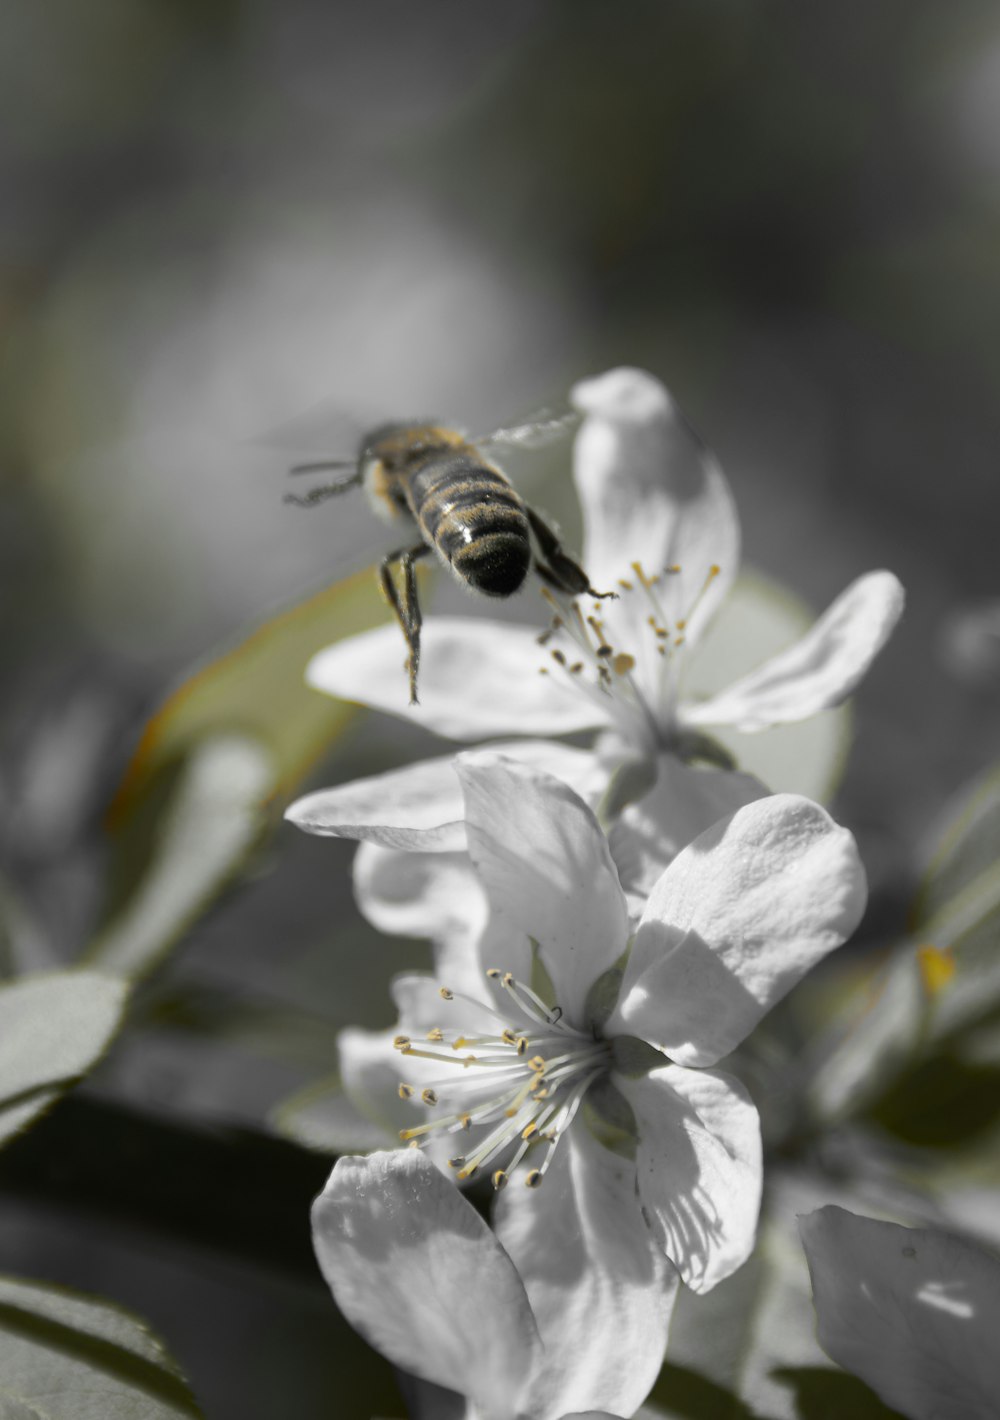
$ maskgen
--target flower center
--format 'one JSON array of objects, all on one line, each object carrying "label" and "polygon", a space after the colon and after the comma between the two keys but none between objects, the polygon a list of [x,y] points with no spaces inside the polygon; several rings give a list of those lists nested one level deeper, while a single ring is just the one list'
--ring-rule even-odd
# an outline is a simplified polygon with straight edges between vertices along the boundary
[{"label": "flower center", "polygon": [[439,1078],[418,1087],[405,1082],[399,1085],[399,1096],[444,1112],[425,1123],[400,1131],[400,1138],[419,1148],[437,1134],[450,1134],[493,1125],[468,1153],[448,1159],[460,1180],[468,1179],[514,1145],[514,1154],[491,1174],[494,1188],[502,1188],[532,1146],[544,1142],[547,1151],[541,1163],[526,1172],[525,1185],[537,1188],[549,1167],[559,1140],[572,1122],[590,1085],[611,1066],[610,1044],[564,1023],[560,1007],[548,1007],[528,985],[493,967],[485,974],[507,993],[509,1007],[503,1014],[479,1001],[442,987],[439,992],[445,1003],[474,1006],[477,1018],[496,1024],[470,1032],[433,1028],[421,1042],[399,1035],[393,1043],[402,1055],[440,1062],[451,1068]]},{"label": "flower center", "polygon": [[603,714],[611,716],[629,741],[640,743],[652,752],[670,747],[679,673],[689,621],[721,570],[714,563],[693,598],[685,604],[683,568],[675,563],[649,576],[638,561],[630,564],[634,577],[619,579],[619,607],[603,608],[595,601],[588,616],[577,600],[569,601],[544,586],[541,593],[554,611],[550,626],[537,637],[539,646],[548,647],[551,664],[541,667],[541,674],[553,675],[599,705]]}]

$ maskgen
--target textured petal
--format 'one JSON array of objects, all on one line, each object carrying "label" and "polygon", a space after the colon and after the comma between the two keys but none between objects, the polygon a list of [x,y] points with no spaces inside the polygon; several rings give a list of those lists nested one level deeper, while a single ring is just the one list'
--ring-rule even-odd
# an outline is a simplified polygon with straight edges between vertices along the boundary
[{"label": "textured petal", "polygon": [[304,831],[317,835],[358,839],[387,847],[428,851],[461,851],[465,846],[464,814],[461,788],[453,767],[453,756],[447,755],[310,793],[291,803],[284,817]]},{"label": "textured petal", "polygon": [[771,792],[758,779],[742,773],[690,767],[670,754],[658,757],[656,782],[649,793],[623,811],[608,833],[611,850],[632,912],[638,917],[664,869],[684,847],[721,818]]},{"label": "textured petal", "polygon": [[432,617],[423,626],[418,706],[409,706],[404,668],[405,648],[398,626],[390,625],[333,644],[317,654],[307,665],[306,679],[315,689],[400,716],[448,738],[475,741],[501,734],[561,734],[600,724],[600,716],[592,704],[564,689],[555,677],[538,674],[545,658],[536,641],[537,629],[473,617]]},{"label": "textured petal", "polygon": [[365,1158],[347,1157],[338,1161],[324,1191],[313,1205],[313,1241],[319,1264],[342,1312],[367,1341],[397,1365],[424,1380],[467,1395],[489,1416],[511,1420],[520,1412],[519,1391],[540,1357],[541,1344],[523,1285],[511,1261],[476,1211],[427,1159],[415,1150],[401,1150]]},{"label": "textured petal", "polygon": [[606,1029],[644,1037],[684,1065],[710,1065],[729,1053],[806,971],[853,932],[865,908],[866,881],[853,837],[818,806],[795,795],[774,795],[746,806],[702,834],[675,859],[656,884],[638,928],[616,1009]]},{"label": "textured petal", "polygon": [[1000,1349],[997,1344],[1000,1313],[1000,1261],[989,1252],[937,1230],[908,1228],[855,1215],[838,1207],[825,1206],[799,1220],[812,1279],[820,1343],[833,1360],[865,1381],[888,1406],[915,1420],[990,1420],[997,1415],[1000,1392]]},{"label": "textured petal", "polygon": [[594,980],[613,964],[625,947],[628,927],[627,908],[606,840],[590,808],[562,781],[484,751],[459,756],[457,764],[465,792],[469,850],[495,908],[537,942],[560,1004],[570,1022],[583,1024],[586,995]]},{"label": "textured petal", "polygon": [[560,1143],[542,1186],[532,1191],[520,1185],[517,1174],[496,1201],[495,1224],[497,1234],[524,1281],[545,1349],[545,1365],[531,1396],[533,1411],[604,1408],[616,1415],[631,1415],[648,1393],[661,1367],[677,1279],[658,1249],[639,1209],[634,1164],[602,1147],[585,1128],[574,1126]]},{"label": "textured petal", "polygon": [[696,1292],[707,1292],[741,1265],[753,1250],[762,1189],[762,1151],[758,1113],[742,1084],[726,1073],[668,1065],[637,1079],[616,1077],[616,1081],[635,1112],[639,1136],[636,1162],[639,1192],[656,1236],[685,1281]]},{"label": "textured petal", "polygon": [[857,579],[832,604],[803,639],[771,659],[715,697],[697,704],[681,706],[680,719],[690,725],[729,725],[743,732],[761,731],[773,725],[803,719],[840,704],[852,692],[886,642],[902,612],[905,594],[897,578],[888,571],[877,571]]},{"label": "textured petal", "polygon": [[[612,589],[620,578],[634,579],[632,564],[638,560],[649,577],[670,566],[680,566],[671,595],[678,615],[687,620],[686,639],[695,640],[737,574],[739,557],[739,524],[728,485],[714,459],[677,410],[668,392],[653,376],[639,369],[619,368],[575,385],[570,399],[586,415],[575,442],[574,474],[583,510],[585,530],[583,565],[597,590]],[[636,613],[643,622],[650,609],[635,598]],[[613,611],[627,615],[626,598]],[[710,568],[720,568],[710,580]]]}]

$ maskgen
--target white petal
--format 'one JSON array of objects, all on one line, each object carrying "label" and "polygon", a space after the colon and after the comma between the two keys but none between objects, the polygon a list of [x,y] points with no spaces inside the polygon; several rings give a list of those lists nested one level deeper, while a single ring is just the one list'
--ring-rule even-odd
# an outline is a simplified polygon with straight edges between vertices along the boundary
[{"label": "white petal", "polygon": [[584,1127],[574,1126],[560,1143],[541,1187],[526,1189],[517,1174],[497,1199],[494,1218],[497,1234],[524,1281],[545,1349],[545,1365],[530,1399],[539,1410],[554,1407],[556,1412],[604,1408],[616,1415],[631,1415],[648,1393],[661,1367],[677,1280],[673,1269],[666,1264],[641,1214],[636,1190],[635,1165],[602,1147]]},{"label": "white petal", "polygon": [[476,997],[488,996],[484,972],[494,965],[523,979],[530,972],[531,952],[527,938],[508,921],[493,914],[484,888],[468,854],[418,853],[384,849],[367,842],[360,846],[354,862],[355,897],[364,916],[380,930],[395,935],[430,939],[434,947],[436,977],[451,988]]},{"label": "white petal", "polygon": [[[638,560],[649,577],[669,566],[681,567],[672,596],[687,620],[686,637],[695,640],[737,574],[739,555],[739,524],[728,485],[715,460],[677,410],[668,392],[652,375],[637,369],[619,368],[576,385],[571,393],[572,403],[586,415],[575,442],[574,474],[584,513],[585,535],[583,563],[593,586],[600,591],[613,589],[620,578],[635,580],[631,564]],[[713,565],[721,570],[710,578]]]},{"label": "white petal", "polygon": [[398,1087],[403,1075],[402,1058],[392,1045],[397,1030],[372,1031],[351,1027],[338,1032],[337,1041],[341,1081],[347,1101],[363,1116],[377,1125],[384,1132],[383,1147],[399,1145],[399,1130],[416,1122],[412,1107],[399,1098]]},{"label": "white petal", "polygon": [[511,1420],[519,1413],[519,1393],[541,1354],[540,1341],[524,1288],[514,1266],[474,1208],[419,1152],[410,1149],[339,1160],[322,1194],[313,1205],[313,1242],[320,1266],[344,1315],[366,1340],[398,1366],[427,1381],[467,1395],[490,1416]]},{"label": "white petal", "polygon": [[672,862],[655,887],[635,937],[616,1010],[607,1030],[642,1036],[683,1065],[711,1065],[730,1052],[803,974],[854,931],[864,910],[867,886],[853,837],[818,806],[795,795],[774,795],[746,806],[706,831]]},{"label": "white petal", "polygon": [[758,1113],[741,1082],[725,1073],[668,1065],[637,1079],[616,1076],[616,1082],[634,1109],[638,1125],[637,1177],[640,1196],[663,1248],[693,1291],[707,1292],[745,1262],[754,1245],[762,1185],[762,1153]]},{"label": "white petal", "polygon": [[897,578],[888,571],[875,571],[856,580],[831,605],[805,637],[717,695],[703,702],[681,707],[681,720],[690,725],[730,725],[743,732],[754,732],[781,723],[799,720],[836,706],[850,695],[886,642],[902,612],[905,594]]},{"label": "white petal", "polygon": [[749,774],[687,766],[671,754],[658,756],[656,785],[641,800],[625,809],[608,832],[609,842],[631,910],[639,916],[664,869],[686,845],[721,818],[770,793],[766,786]]},{"label": "white petal", "polygon": [[584,1002],[590,986],[624,951],[628,926],[627,908],[605,837],[587,805],[562,781],[484,751],[460,755],[457,762],[466,797],[466,816],[469,850],[495,907],[519,929],[537,941],[560,1004],[571,1023],[584,1024]]},{"label": "white petal", "polygon": [[316,689],[400,716],[448,738],[475,741],[501,734],[559,734],[593,727],[602,718],[591,703],[562,686],[556,677],[538,674],[546,659],[535,638],[546,618],[539,610],[539,626],[518,626],[477,617],[431,617],[423,624],[418,706],[409,706],[405,669],[405,647],[398,627],[390,625],[333,644],[317,654],[307,665],[306,681]]},{"label": "white petal", "polygon": [[302,830],[313,834],[370,841],[388,848],[417,849],[421,851],[460,851],[465,848],[464,813],[461,788],[453,767],[453,755],[447,755],[314,792],[291,803],[284,816]]},{"label": "white petal", "polygon": [[970,1243],[935,1230],[908,1228],[859,1216],[831,1205],[799,1219],[812,1279],[820,1343],[833,1360],[865,1381],[887,1405],[914,1420],[991,1420],[996,1416],[1000,1386],[1000,1348],[998,1342],[1000,1311],[1000,1260]]}]

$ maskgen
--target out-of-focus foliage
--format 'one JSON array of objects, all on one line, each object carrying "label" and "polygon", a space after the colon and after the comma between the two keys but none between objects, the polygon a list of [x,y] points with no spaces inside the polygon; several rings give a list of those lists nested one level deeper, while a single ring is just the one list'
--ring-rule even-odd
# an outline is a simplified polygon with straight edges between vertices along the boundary
[{"label": "out-of-focus foliage", "polygon": [[0,1414],[11,1420],[136,1420],[200,1420],[201,1413],[184,1378],[160,1342],[141,1322],[118,1307],[66,1290],[0,1276]]},{"label": "out-of-focus foliage", "polygon": [[63,1091],[75,1083],[98,1063],[122,1023],[128,987],[115,977],[93,971],[71,970],[59,973],[27,977],[0,985],[0,1144],[7,1141],[51,1106]]}]

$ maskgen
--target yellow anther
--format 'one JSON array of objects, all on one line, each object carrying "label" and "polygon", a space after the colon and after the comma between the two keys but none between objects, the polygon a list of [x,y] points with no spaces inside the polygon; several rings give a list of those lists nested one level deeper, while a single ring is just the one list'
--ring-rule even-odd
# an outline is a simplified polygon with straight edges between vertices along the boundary
[{"label": "yellow anther", "polygon": [[521,1139],[530,1139],[537,1131],[537,1125],[535,1121],[531,1121],[521,1132]]},{"label": "yellow anther", "polygon": [[461,1169],[465,1164],[466,1160],[464,1156],[457,1156],[448,1160],[448,1166],[454,1169]]},{"label": "yellow anther", "polygon": [[515,979],[512,973],[510,971],[503,973],[501,980],[504,987],[509,988],[515,984]]},{"label": "yellow anther", "polygon": [[535,1188],[539,1186],[543,1178],[541,1171],[537,1169],[530,1170],[525,1179],[526,1186],[530,1188]]},{"label": "yellow anther", "polygon": [[429,1105],[436,1105],[438,1101],[437,1093],[433,1089],[428,1087],[421,1092],[421,1098],[424,1104]]},{"label": "yellow anther", "polygon": [[673,564],[665,567],[663,572],[670,574],[679,574],[682,569],[680,564]]},{"label": "yellow anther", "polygon": [[411,1044],[410,1038],[404,1035],[397,1035],[393,1041],[393,1047],[401,1051],[405,1051]]},{"label": "yellow anther", "polygon": [[522,1036],[516,1040],[516,1050],[518,1055],[524,1055],[529,1045],[528,1037]]},{"label": "yellow anther", "polygon": [[439,988],[439,994],[441,998],[447,1001],[453,1000],[454,996],[452,991],[446,987],[443,986]]},{"label": "yellow anther", "polygon": [[616,654],[612,661],[612,667],[615,673],[620,676],[624,676],[633,670],[635,666],[635,658],[626,652]]},{"label": "yellow anther", "polygon": [[569,667],[571,674],[578,674],[583,671],[584,667],[583,662],[575,662]]},{"label": "yellow anther", "polygon": [[566,658],[563,652],[557,649],[550,653],[553,660],[561,666],[565,667],[566,663]]},{"label": "yellow anther", "polygon": [[517,1045],[517,1038],[515,1032],[509,1026],[502,1031],[501,1038],[507,1045]]},{"label": "yellow anther", "polygon": [[613,654],[613,650],[612,646],[606,643],[603,643],[597,647],[596,655],[601,658],[608,658]]},{"label": "yellow anther", "polygon": [[402,1081],[398,1087],[398,1094],[401,1100],[408,1100],[412,1098],[414,1094],[414,1088]]},{"label": "yellow anther", "polygon": [[444,1035],[441,1027],[435,1027],[430,1030],[425,1037],[428,1042],[439,1043],[444,1040]]},{"label": "yellow anther", "polygon": [[465,1114],[459,1117],[459,1122],[463,1130],[468,1130],[471,1126],[472,1122],[472,1118],[470,1114]]},{"label": "yellow anther", "polygon": [[494,967],[486,969],[486,976],[490,979],[496,980],[500,978],[501,974],[500,970]]},{"label": "yellow anther", "polygon": [[633,584],[626,579],[618,579],[618,584],[624,591],[633,591]]},{"label": "yellow anther", "polygon": [[492,1176],[492,1182],[494,1189],[499,1190],[505,1187],[508,1181],[508,1175],[503,1169],[497,1169]]},{"label": "yellow anther", "polygon": [[686,619],[680,619],[675,622],[676,631],[681,632],[686,629],[687,623]]},{"label": "yellow anther", "polygon": [[529,1066],[536,1074],[544,1074],[546,1067],[546,1060],[541,1055],[537,1055],[527,1062]]}]

